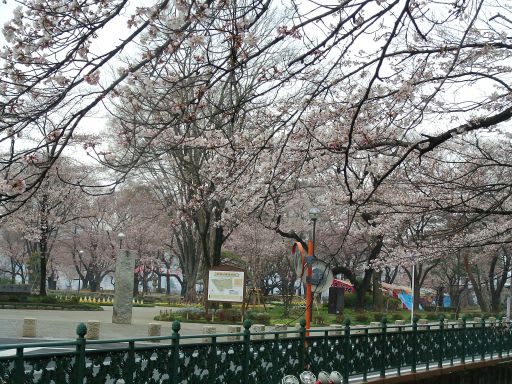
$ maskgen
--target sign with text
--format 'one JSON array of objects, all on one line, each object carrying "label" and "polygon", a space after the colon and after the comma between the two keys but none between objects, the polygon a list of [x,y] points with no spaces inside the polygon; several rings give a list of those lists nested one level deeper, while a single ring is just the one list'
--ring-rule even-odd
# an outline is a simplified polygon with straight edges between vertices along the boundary
[{"label": "sign with text", "polygon": [[209,270],[208,287],[208,301],[221,302],[230,302],[243,303],[244,295],[244,280],[245,276],[243,271],[223,270]]}]

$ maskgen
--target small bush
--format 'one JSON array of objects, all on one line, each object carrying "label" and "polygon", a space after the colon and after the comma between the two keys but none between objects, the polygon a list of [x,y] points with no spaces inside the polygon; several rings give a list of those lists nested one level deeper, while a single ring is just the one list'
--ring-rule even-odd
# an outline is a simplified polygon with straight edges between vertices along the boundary
[{"label": "small bush", "polygon": [[392,320],[402,320],[403,318],[401,313],[393,313],[391,316]]},{"label": "small bush", "polygon": [[387,297],[386,300],[386,307],[389,311],[393,311],[402,309],[402,303],[400,299],[393,297]]},{"label": "small bush", "polygon": [[384,316],[385,318],[385,314],[381,313],[377,313],[379,312],[373,314],[373,321],[376,322],[381,322],[383,318]]},{"label": "small bush", "polygon": [[[357,298],[355,293],[345,293],[344,298],[344,306],[347,308],[355,308],[356,306]],[[370,308],[372,306],[373,300],[371,293],[367,293],[364,298],[363,302],[363,306],[366,308]]]},{"label": "small bush", "polygon": [[431,312],[427,313],[425,317],[426,319],[431,321],[436,320],[440,319],[439,318],[439,315],[436,313]]},{"label": "small bush", "polygon": [[241,322],[242,318],[241,312],[239,310],[235,309],[224,309],[223,311],[225,315],[225,320],[232,323],[237,323]]},{"label": "small bush", "polygon": [[314,316],[313,317],[313,322],[319,325],[323,325],[327,324],[325,316],[321,315],[323,314],[318,314]]},{"label": "small bush", "polygon": [[357,313],[355,316],[355,318],[356,322],[361,323],[367,323],[369,319],[367,315],[368,314],[362,313]]},{"label": "small bush", "polygon": [[57,297],[53,296],[44,296],[41,301],[42,303],[53,304],[57,304],[59,301]]},{"label": "small bush", "polygon": [[336,315],[336,323],[339,324],[343,324],[345,320],[344,314],[342,313]]},{"label": "small bush", "polygon": [[170,312],[166,310],[167,311],[160,311],[160,314],[154,317],[154,320],[161,321],[173,321],[176,319],[176,315],[172,312]]},{"label": "small bush", "polygon": [[248,311],[247,314],[247,318],[256,323],[267,325],[271,324],[270,323],[271,318],[270,314],[269,314],[265,312],[254,312]]}]

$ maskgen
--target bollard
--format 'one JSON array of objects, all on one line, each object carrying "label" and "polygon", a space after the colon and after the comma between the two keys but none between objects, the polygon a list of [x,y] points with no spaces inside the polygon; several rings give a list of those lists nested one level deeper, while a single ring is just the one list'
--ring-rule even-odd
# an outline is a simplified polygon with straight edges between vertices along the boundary
[{"label": "bollard", "polygon": [[426,319],[419,319],[418,322],[418,330],[427,330],[428,324],[428,320]]},{"label": "bollard", "polygon": [[37,320],[34,318],[24,318],[23,324],[22,337],[26,337],[33,338],[37,337]]},{"label": "bollard", "polygon": [[330,329],[329,334],[335,336],[340,336],[342,335],[343,327],[341,324],[332,324],[328,326],[330,327]]},{"label": "bollard", "polygon": [[405,329],[405,320],[395,320],[395,323],[388,326],[388,332],[397,332],[401,331]]},{"label": "bollard", "polygon": [[89,340],[98,340],[100,337],[100,322],[97,320],[88,320],[87,323],[87,333],[85,338]]},{"label": "bollard", "polygon": [[[228,327],[227,332],[230,333],[236,334],[237,333],[241,333],[242,331],[242,330],[241,326],[237,325],[228,325]],[[227,340],[230,341],[237,341],[241,340],[241,336],[239,335],[235,335],[231,336],[228,336]]]},{"label": "bollard", "polygon": [[[203,334],[207,335],[211,335],[216,333],[216,327],[212,326],[204,326],[203,329]],[[205,337],[201,340],[203,340],[203,343],[210,343],[212,342],[212,338],[210,337]]]},{"label": "bollard", "polygon": [[380,322],[370,322],[370,324],[369,326],[374,329],[369,329],[368,332],[369,334],[373,334],[380,333],[381,329],[380,330],[381,324]]},{"label": "bollard", "polygon": [[297,332],[298,333],[293,333],[292,332],[291,337],[300,337],[300,333],[301,325],[300,323],[295,323],[295,327],[294,328]]},{"label": "bollard", "polygon": [[[265,325],[259,324],[253,324],[251,328],[251,333],[265,332]],[[252,334],[251,336],[253,340],[263,340],[265,337],[265,335],[256,335]]]},{"label": "bollard", "polygon": [[359,325],[354,326],[350,327],[350,333],[351,335],[358,334],[364,334],[365,332],[365,326]]},{"label": "bollard", "polygon": [[[161,336],[161,324],[159,323],[149,323],[148,326],[148,336],[152,337],[155,336]],[[160,340],[154,340],[151,342],[160,342]]]},{"label": "bollard", "polygon": [[[275,324],[274,327],[274,331],[279,332],[283,331],[287,331],[287,326],[284,324]],[[279,338],[284,338],[288,337],[288,334],[286,333],[280,333],[275,335]]]}]

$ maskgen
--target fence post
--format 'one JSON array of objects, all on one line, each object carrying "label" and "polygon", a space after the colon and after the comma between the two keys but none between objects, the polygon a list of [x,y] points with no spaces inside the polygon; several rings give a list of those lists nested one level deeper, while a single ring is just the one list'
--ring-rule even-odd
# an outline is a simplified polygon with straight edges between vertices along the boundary
[{"label": "fence post", "polygon": [[211,337],[210,352],[209,360],[208,365],[208,376],[209,380],[207,381],[211,384],[214,384],[216,380],[216,376],[215,378],[216,373],[217,353],[217,335],[216,337],[215,335]]},{"label": "fence post", "polygon": [[172,339],[171,374],[171,383],[179,383],[179,370],[180,336],[179,332],[181,328],[180,322],[176,319],[172,324],[172,331],[173,329]]},{"label": "fence post", "polygon": [[298,353],[299,353],[299,369],[297,373],[298,376],[302,371],[306,370],[305,363],[306,347],[305,343],[306,343],[305,339],[306,331],[305,324],[306,326],[306,321],[303,317],[300,321],[300,326],[299,333],[300,341]]},{"label": "fence post", "polygon": [[250,353],[250,328],[252,324],[250,320],[246,319],[243,324],[244,330],[243,340],[244,342],[244,353],[242,365],[243,381],[241,382],[248,383],[249,381],[249,375],[250,371],[249,367]]},{"label": "fence post", "polygon": [[350,357],[351,342],[350,337],[350,324],[351,322],[349,317],[345,321],[345,328],[344,332],[345,336],[344,350],[344,354],[343,377],[343,384],[348,384],[349,381]]},{"label": "fence post", "polygon": [[498,323],[498,331],[497,331],[499,339],[499,353],[498,355],[500,359],[503,357],[503,323],[501,318]]},{"label": "fence post", "polygon": [[[363,351],[363,356],[368,356],[369,352],[369,347],[368,349],[369,343],[369,332],[368,328],[364,328]],[[368,368],[367,364],[363,364],[363,382],[366,382],[367,380]]]},{"label": "fence post", "polygon": [[418,317],[414,315],[412,328],[413,338],[413,348],[411,372],[416,374],[417,356],[417,350],[418,350],[417,346],[418,342],[417,333],[417,329]]},{"label": "fence post", "polygon": [[386,361],[387,357],[387,339],[386,335],[387,327],[387,318],[383,316],[381,323],[381,354],[382,352],[381,359],[381,365],[380,376],[381,378],[385,378]]},{"label": "fence post", "polygon": [[462,328],[461,335],[462,340],[460,344],[461,346],[460,355],[462,365],[463,364],[465,364],[466,350],[466,343],[467,337],[466,322],[467,320],[465,314],[462,318]]},{"label": "fence post", "polygon": [[438,346],[439,350],[438,361],[438,368],[442,368],[443,364],[444,350],[443,351],[444,341],[444,315],[440,315],[439,322],[439,329]]},{"label": "fence post", "polygon": [[76,346],[76,362],[75,360],[76,368],[76,384],[82,384],[84,380],[85,372],[85,347],[86,343],[85,336],[87,332],[87,327],[83,322],[77,325],[76,332],[78,336],[76,340],[77,345]]},{"label": "fence post", "polygon": [[481,334],[482,332],[481,339],[481,360],[485,360],[485,337],[486,333],[485,324],[485,319],[486,318],[482,317],[481,322]]},{"label": "fence post", "polygon": [[135,344],[134,340],[129,342],[129,347],[127,359],[127,365],[126,380],[126,384],[132,384],[134,383],[134,379],[133,377],[135,369]]},{"label": "fence post", "polygon": [[15,380],[15,384],[24,384],[25,380],[24,358],[24,354],[23,347],[20,347],[16,348],[15,370],[15,374],[14,376]]}]

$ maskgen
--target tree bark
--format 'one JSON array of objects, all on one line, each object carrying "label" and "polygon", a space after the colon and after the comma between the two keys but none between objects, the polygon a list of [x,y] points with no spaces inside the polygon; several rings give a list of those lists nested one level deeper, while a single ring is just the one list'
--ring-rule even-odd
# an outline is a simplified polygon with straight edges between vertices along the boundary
[{"label": "tree bark", "polygon": [[483,312],[489,312],[489,306],[485,298],[479,281],[475,277],[472,270],[471,266],[469,263],[467,252],[464,252],[463,258],[465,269],[471,283],[477,299],[478,304]]},{"label": "tree bark", "polygon": [[383,295],[381,287],[381,280],[382,272],[378,272],[374,271],[373,276],[373,302],[374,310],[378,312],[382,312],[384,308],[383,303]]}]

